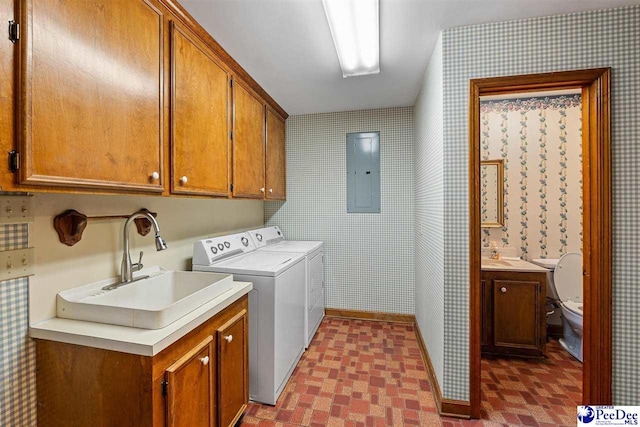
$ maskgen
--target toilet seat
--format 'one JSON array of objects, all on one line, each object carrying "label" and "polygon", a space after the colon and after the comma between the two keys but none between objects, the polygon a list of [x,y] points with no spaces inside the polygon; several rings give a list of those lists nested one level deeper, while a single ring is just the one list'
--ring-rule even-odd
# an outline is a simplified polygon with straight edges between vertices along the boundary
[{"label": "toilet seat", "polygon": [[[582,267],[582,255],[579,253],[567,253],[561,257],[556,266],[553,274],[554,282],[556,291],[561,301],[565,304],[573,303],[574,304],[579,303],[582,307],[582,299],[583,293],[582,284],[583,280]],[[583,315],[581,310],[575,314]],[[578,310],[576,305],[572,311]]]}]

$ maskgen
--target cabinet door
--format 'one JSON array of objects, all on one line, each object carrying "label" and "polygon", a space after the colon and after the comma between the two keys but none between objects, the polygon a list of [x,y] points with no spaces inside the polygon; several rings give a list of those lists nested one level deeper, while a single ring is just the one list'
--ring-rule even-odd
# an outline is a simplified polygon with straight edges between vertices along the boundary
[{"label": "cabinet door", "polygon": [[265,129],[264,106],[263,102],[239,81],[234,79],[233,90],[234,116],[233,145],[233,197],[264,198],[265,188],[265,158],[264,145]]},{"label": "cabinet door", "polygon": [[218,344],[218,421],[220,427],[224,427],[234,425],[242,414],[248,402],[248,319],[246,310],[243,310],[217,330]]},{"label": "cabinet door", "polygon": [[21,11],[24,39],[20,41],[21,51],[19,120],[21,161],[20,182],[37,185],[106,188],[158,192],[162,191],[163,100],[163,14],[154,0],[91,0],[75,1],[53,0],[21,0]]},{"label": "cabinet door", "polygon": [[493,317],[494,321],[493,334],[493,339],[495,347],[504,347],[537,350],[541,344],[542,333],[539,328],[542,323],[541,314],[542,307],[540,303],[541,283],[530,281],[500,280],[493,280]]},{"label": "cabinet door", "polygon": [[218,196],[228,196],[230,192],[230,145],[229,118],[230,76],[216,56],[184,29],[172,21],[171,30],[171,43],[172,98],[171,109],[172,131],[172,167],[171,188],[173,193],[192,194],[204,194]]},{"label": "cabinet door", "polygon": [[266,185],[266,198],[273,200],[286,200],[286,160],[285,137],[285,121],[277,114],[267,107],[266,112],[266,175],[265,179]]},{"label": "cabinet door", "polygon": [[215,400],[214,393],[214,363],[213,359],[214,353],[212,348],[213,342],[213,337],[209,336],[167,369],[165,375],[167,383],[167,426],[172,427],[214,427]]}]

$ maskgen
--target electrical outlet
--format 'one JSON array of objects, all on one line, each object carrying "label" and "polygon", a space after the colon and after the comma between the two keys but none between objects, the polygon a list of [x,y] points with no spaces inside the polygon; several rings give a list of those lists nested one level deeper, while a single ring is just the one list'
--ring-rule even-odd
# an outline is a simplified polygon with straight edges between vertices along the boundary
[{"label": "electrical outlet", "polygon": [[33,222],[34,218],[32,206],[33,196],[4,196],[0,196],[0,224],[7,224],[28,223]]},{"label": "electrical outlet", "polygon": [[27,248],[18,250],[4,251],[0,252],[0,280],[6,280],[29,276],[33,275],[34,261],[34,248]]}]

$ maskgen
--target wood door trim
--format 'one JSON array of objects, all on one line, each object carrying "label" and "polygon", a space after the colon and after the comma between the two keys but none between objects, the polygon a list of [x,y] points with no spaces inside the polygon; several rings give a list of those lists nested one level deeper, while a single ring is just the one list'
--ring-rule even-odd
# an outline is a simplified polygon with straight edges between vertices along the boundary
[{"label": "wood door trim", "polygon": [[[231,193],[229,185],[231,181],[231,167],[230,163],[232,154],[232,144],[230,132],[230,105],[231,93],[230,89],[231,75],[229,68],[221,59],[216,57],[215,52],[208,50],[208,46],[204,44],[200,39],[196,39],[191,30],[172,18],[169,23],[170,39],[170,104],[169,108],[170,132],[170,190],[172,194],[208,196],[231,198]],[[175,148],[176,132],[176,114],[175,110],[176,104],[176,44],[175,37],[176,31],[178,32],[189,41],[210,60],[224,71],[227,76],[226,88],[227,96],[227,129],[226,133],[227,137],[227,156],[228,160],[227,173],[227,191],[222,193],[215,192],[190,188],[181,188],[175,184],[177,174],[174,160],[176,156]]]},{"label": "wood door trim", "polygon": [[16,110],[16,136],[18,140],[16,145],[21,155],[20,164],[20,169],[17,174],[18,180],[20,185],[66,187],[96,189],[160,193],[164,192],[164,69],[164,37],[165,33],[164,20],[164,11],[151,0],[140,0],[158,15],[159,47],[158,121],[159,129],[158,152],[159,157],[158,172],[160,176],[157,183],[141,184],[133,184],[129,182],[113,181],[105,181],[94,179],[72,178],[34,174],[33,165],[30,160],[33,159],[32,126],[33,107],[32,103],[33,59],[33,43],[32,39],[33,17],[33,0],[18,0],[16,4],[16,16],[20,17],[23,29],[16,57],[15,78],[17,87],[16,94],[16,102],[18,106]]},{"label": "wood door trim", "polygon": [[584,70],[477,79],[470,80],[469,117],[469,245],[470,308],[469,325],[470,400],[472,417],[479,418],[481,405],[481,297],[479,288],[481,267],[480,212],[480,161],[479,96],[539,90],[582,88],[583,140],[583,199],[584,271],[583,394],[583,404],[611,405],[612,401],[612,230],[610,119],[610,68]]}]

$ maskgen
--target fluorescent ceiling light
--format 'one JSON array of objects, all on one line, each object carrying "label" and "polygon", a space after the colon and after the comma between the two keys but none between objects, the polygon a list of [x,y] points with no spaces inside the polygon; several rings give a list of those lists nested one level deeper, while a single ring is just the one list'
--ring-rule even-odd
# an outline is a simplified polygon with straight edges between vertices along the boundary
[{"label": "fluorescent ceiling light", "polygon": [[344,77],[372,74],[380,73],[379,58],[379,0],[322,0],[331,31]]}]

